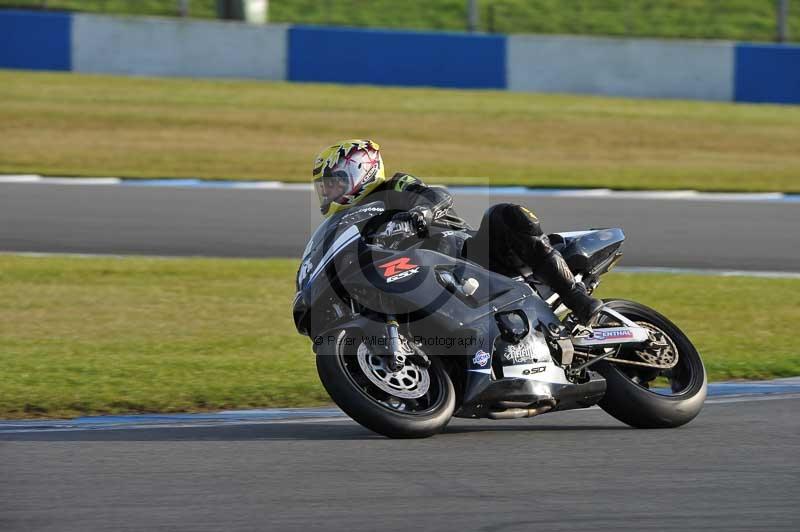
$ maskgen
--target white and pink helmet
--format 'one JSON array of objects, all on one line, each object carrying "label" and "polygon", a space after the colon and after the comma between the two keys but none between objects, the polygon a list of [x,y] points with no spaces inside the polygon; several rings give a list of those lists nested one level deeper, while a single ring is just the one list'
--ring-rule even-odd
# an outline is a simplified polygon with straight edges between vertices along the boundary
[{"label": "white and pink helmet", "polygon": [[332,145],[320,152],[315,161],[313,172],[314,184],[319,200],[322,213],[327,216],[353,205],[385,181],[384,167],[378,144],[370,140],[350,139]]}]

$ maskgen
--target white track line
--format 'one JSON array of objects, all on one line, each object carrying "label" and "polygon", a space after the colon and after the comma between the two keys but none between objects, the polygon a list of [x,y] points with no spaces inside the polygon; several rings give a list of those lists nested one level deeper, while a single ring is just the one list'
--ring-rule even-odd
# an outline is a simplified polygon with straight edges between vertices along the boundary
[{"label": "white track line", "polygon": [[[154,259],[171,259],[194,258],[218,258],[216,257],[196,256],[198,257],[187,256],[137,255],[105,254],[100,253],[96,254],[84,253],[54,252],[28,252],[6,251],[0,251],[0,256],[15,256],[37,258],[58,257],[69,258],[83,258],[87,259],[96,258],[121,259],[139,258]],[[222,259],[226,259],[226,257],[218,257]]]},{"label": "white track line", "polygon": [[[752,193],[701,192],[694,190],[641,190],[627,191],[604,188],[586,189],[539,189],[520,186],[477,186],[449,185],[453,192],[460,195],[503,195],[590,198],[642,199],[649,200],[678,200],[727,202],[748,201],[746,202],[760,201],[800,203],[800,195],[776,192]],[[139,179],[108,177],[51,177],[28,174],[19,175],[0,175],[0,183],[28,183],[70,185],[117,185],[140,186],[161,186],[185,188],[252,189],[275,190],[310,191],[313,187],[308,183],[290,183],[278,181],[238,181],[187,179],[175,179],[173,184],[170,179]]]},{"label": "white track line", "polygon": [[123,181],[118,178],[109,177],[105,178],[60,178],[51,177],[47,178],[42,178],[39,182],[47,184],[72,185],[117,185]]},{"label": "white track line", "polygon": [[[304,424],[339,423],[356,423],[342,412],[341,416],[333,416],[317,418],[290,418],[267,420],[260,419],[246,420],[245,419],[212,421],[205,420],[194,422],[185,419],[174,423],[143,423],[139,424],[122,422],[115,424],[101,425],[27,428],[24,421],[17,424],[7,423],[5,429],[0,425],[0,435],[8,434],[56,432],[100,431],[115,430],[134,430],[214,428],[238,426]],[[712,397],[705,400],[706,405],[800,399],[800,393],[787,394],[749,395],[718,397]],[[557,413],[564,414],[594,413],[602,409],[595,405],[588,408],[568,410]]]},{"label": "white track line", "polygon": [[656,267],[616,267],[611,271],[623,273],[642,273],[690,275],[699,275],[729,277],[747,277],[762,278],[785,279],[800,279],[800,272],[766,271],[731,270],[711,269],[685,268]]},{"label": "white track line", "polygon": [[41,179],[41,177],[37,175],[8,175],[4,176],[0,176],[0,183],[24,183],[39,182]]},{"label": "white track line", "polygon": [[785,400],[800,399],[800,393],[788,393],[784,394],[780,393],[774,394],[748,394],[725,396],[707,398],[704,404],[721,404],[730,403],[753,402],[779,400]]},{"label": "white track line", "polygon": [[31,183],[48,184],[71,185],[118,185],[122,183],[122,179],[115,177],[93,177],[89,178],[73,177],[44,177],[36,175],[6,175],[0,177],[0,183]]},{"label": "white track line", "polygon": [[[636,273],[653,274],[663,273],[681,275],[700,275],[730,277],[743,277],[785,279],[800,279],[800,272],[765,271],[729,270],[682,268],[654,267],[615,267],[613,272],[638,274]],[[39,258],[54,257],[79,258],[101,258],[124,259],[136,258],[157,259],[173,259],[200,258],[228,260],[238,260],[238,258],[224,257],[165,255],[142,255],[102,254],[58,252],[34,252],[12,251],[0,251],[0,256],[4,255]],[[279,257],[292,259],[297,257]]]}]

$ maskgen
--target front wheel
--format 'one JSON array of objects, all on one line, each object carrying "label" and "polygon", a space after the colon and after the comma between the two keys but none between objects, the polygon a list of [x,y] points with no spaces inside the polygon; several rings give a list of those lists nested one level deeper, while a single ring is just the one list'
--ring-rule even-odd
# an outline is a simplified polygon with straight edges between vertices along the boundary
[{"label": "front wheel", "polygon": [[[389,371],[382,357],[372,354],[364,343],[360,343],[357,336],[348,335],[347,331],[341,331],[334,342],[324,344],[319,347],[316,358],[318,374],[324,387],[337,405],[352,418],[366,428],[392,438],[419,438],[431,436],[441,431],[449,421],[455,409],[455,390],[451,379],[438,357],[431,357],[430,368],[421,368],[406,357],[402,370],[395,372]],[[411,354],[410,348],[404,343],[405,349]]]},{"label": "front wheel", "polygon": [[[698,352],[683,332],[668,319],[654,310],[635,302],[623,300],[606,300],[605,305],[647,329],[653,341],[646,348],[625,346],[613,357],[639,363],[648,362],[660,368],[606,361],[598,362],[595,367],[607,381],[607,392],[598,405],[618,420],[637,428],[668,428],[680,426],[689,422],[699,414],[707,394],[707,379],[705,369]],[[614,323],[613,318],[603,314],[599,326],[623,325]]]}]

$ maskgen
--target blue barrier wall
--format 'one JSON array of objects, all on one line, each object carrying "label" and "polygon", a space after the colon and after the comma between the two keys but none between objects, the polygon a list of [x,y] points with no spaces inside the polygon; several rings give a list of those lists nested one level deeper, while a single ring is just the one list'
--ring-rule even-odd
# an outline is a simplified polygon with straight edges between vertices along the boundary
[{"label": "blue barrier wall", "polygon": [[0,68],[77,71],[118,74],[250,78],[318,82],[515,90],[749,102],[800,104],[800,46],[699,41],[675,41],[546,36],[508,36],[316,27],[254,26],[225,22],[115,17],[0,9]]},{"label": "blue barrier wall", "polygon": [[735,102],[784,103],[800,103],[800,46],[741,44],[737,44],[735,52],[736,57],[735,86]]},{"label": "blue barrier wall", "polygon": [[289,31],[289,56],[288,75],[290,81],[425,86],[460,88],[503,89],[506,85],[505,56],[506,52],[506,37],[502,36],[322,28],[311,27],[292,27]]},{"label": "blue barrier wall", "polygon": [[9,10],[0,11],[0,68],[12,68],[42,70],[71,70],[71,16],[65,13],[43,13]]}]

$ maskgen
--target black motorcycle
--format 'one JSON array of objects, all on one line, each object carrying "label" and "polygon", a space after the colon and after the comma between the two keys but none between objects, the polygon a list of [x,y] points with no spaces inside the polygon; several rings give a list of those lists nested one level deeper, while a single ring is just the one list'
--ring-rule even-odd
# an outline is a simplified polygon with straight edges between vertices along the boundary
[{"label": "black motorcycle", "polygon": [[[319,378],[335,403],[358,423],[383,435],[399,438],[426,437],[440,432],[452,417],[503,419],[530,417],[544,413],[598,405],[612,416],[636,428],[673,428],[691,421],[700,412],[707,393],[706,372],[697,350],[678,327],[656,311],[635,302],[611,298],[587,327],[577,323],[549,288],[530,276],[508,277],[495,273],[459,256],[462,243],[474,234],[463,220],[447,214],[435,220],[426,239],[393,230],[391,216],[378,201],[331,216],[313,234],[304,253],[298,275],[293,310],[296,329],[313,340]],[[592,292],[601,278],[622,256],[623,230],[613,228],[548,235],[576,276]]]}]

